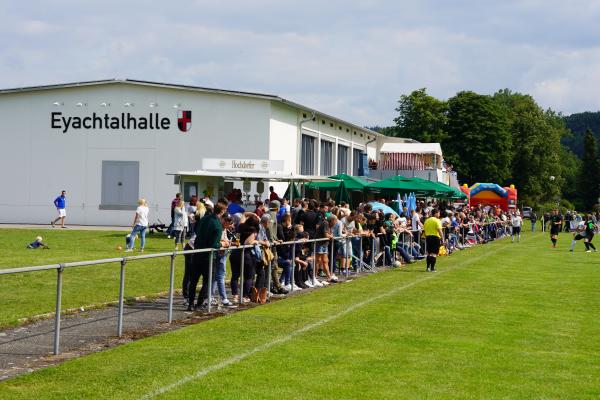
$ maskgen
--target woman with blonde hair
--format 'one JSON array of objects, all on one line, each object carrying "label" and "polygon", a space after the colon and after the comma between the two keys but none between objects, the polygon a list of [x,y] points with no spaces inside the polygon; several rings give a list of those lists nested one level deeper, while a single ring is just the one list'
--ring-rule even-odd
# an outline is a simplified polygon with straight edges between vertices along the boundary
[{"label": "woman with blonde hair", "polygon": [[140,252],[144,252],[145,243],[145,239],[146,233],[148,226],[148,219],[149,209],[145,199],[141,198],[138,200],[138,204],[132,226],[132,231],[130,235],[130,239],[127,245],[126,252],[132,251],[134,247],[134,243],[138,233],[140,234],[141,239]]}]

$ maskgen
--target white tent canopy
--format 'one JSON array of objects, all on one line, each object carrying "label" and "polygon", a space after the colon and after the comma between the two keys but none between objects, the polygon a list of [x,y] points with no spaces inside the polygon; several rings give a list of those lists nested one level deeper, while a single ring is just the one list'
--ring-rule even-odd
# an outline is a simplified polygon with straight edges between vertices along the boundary
[{"label": "white tent canopy", "polygon": [[267,173],[243,171],[214,171],[196,170],[194,171],[180,171],[172,173],[167,173],[167,175],[171,175],[183,177],[219,177],[228,180],[252,180],[250,181],[260,180],[278,182],[299,182],[322,181],[334,181],[334,179],[318,176],[293,174],[289,173]]},{"label": "white tent canopy", "polygon": [[382,144],[380,149],[380,153],[393,153],[416,154],[433,154],[437,155],[441,157],[443,152],[439,143],[407,143],[387,142]]}]

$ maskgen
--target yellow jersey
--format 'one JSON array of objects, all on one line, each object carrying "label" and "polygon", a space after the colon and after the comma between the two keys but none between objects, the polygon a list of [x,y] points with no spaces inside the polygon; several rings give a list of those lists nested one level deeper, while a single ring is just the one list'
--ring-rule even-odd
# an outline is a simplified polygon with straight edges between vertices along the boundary
[{"label": "yellow jersey", "polygon": [[442,225],[441,221],[437,218],[433,217],[431,217],[426,220],[424,224],[424,228],[425,236],[433,236],[440,237],[439,231],[437,231],[442,229]]}]

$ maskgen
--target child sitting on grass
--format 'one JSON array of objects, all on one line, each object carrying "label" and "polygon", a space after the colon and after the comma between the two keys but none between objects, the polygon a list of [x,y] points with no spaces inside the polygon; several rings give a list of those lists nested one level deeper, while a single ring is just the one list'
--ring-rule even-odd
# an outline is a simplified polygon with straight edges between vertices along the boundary
[{"label": "child sitting on grass", "polygon": [[43,240],[41,236],[37,236],[34,242],[31,243],[26,246],[27,249],[36,249],[41,247],[43,249],[50,249],[48,248],[50,247],[43,243]]}]

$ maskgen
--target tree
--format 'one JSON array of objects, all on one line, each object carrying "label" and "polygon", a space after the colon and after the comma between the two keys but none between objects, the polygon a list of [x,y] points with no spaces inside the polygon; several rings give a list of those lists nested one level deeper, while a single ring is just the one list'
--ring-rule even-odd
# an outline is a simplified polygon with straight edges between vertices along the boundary
[{"label": "tree", "polygon": [[402,95],[399,101],[399,105],[396,109],[399,113],[398,117],[394,119],[397,128],[395,132],[397,136],[411,138],[421,142],[443,142],[446,136],[444,130],[446,122],[447,103],[437,99],[427,94],[425,88],[413,91],[410,95]]},{"label": "tree", "polygon": [[584,206],[587,211],[592,210],[593,206],[598,202],[598,198],[600,195],[600,166],[597,153],[597,142],[590,129],[585,132],[584,140],[583,157],[581,166],[578,191]]},{"label": "tree", "polygon": [[563,145],[561,149],[560,161],[561,171],[561,175],[563,182],[561,189],[563,198],[569,199],[572,201],[578,198],[577,190],[579,177],[581,169],[581,161],[570,149]]},{"label": "tree", "polygon": [[448,101],[447,121],[445,130],[448,137],[443,142],[443,146],[445,159],[451,163],[458,172],[462,179],[470,183],[481,182],[492,182],[505,183],[510,176],[512,156],[511,147],[511,135],[508,129],[509,122],[501,106],[489,96],[479,94],[469,91],[464,91],[458,93]]}]

